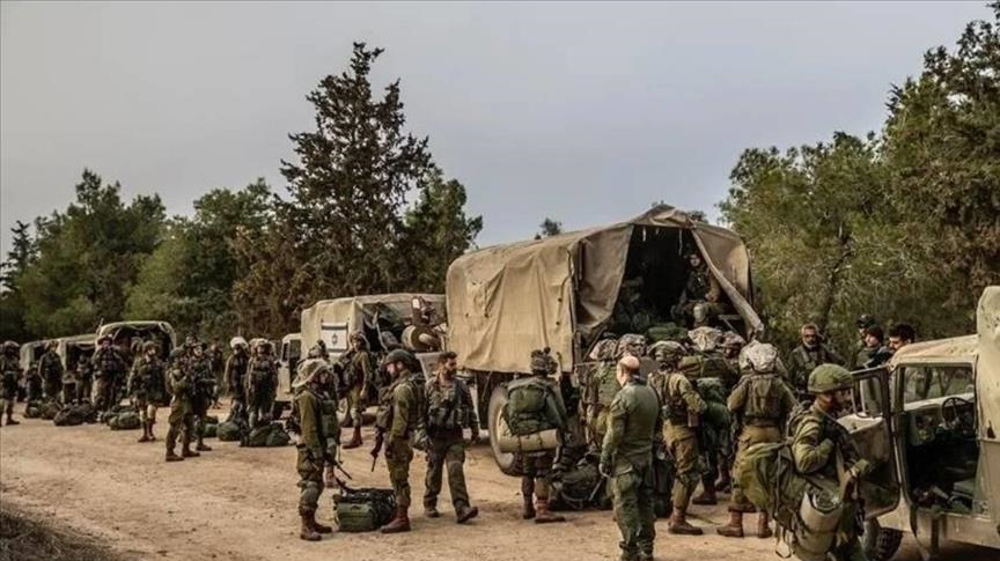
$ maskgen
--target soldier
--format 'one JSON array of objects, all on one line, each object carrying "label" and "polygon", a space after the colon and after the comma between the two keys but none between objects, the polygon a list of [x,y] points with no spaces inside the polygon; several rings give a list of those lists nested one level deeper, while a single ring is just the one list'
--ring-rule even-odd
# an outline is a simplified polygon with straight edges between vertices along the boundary
[{"label": "soldier", "polygon": [[[723,355],[729,364],[732,372],[736,373],[736,379],[741,375],[738,363],[738,358],[740,353],[747,344],[745,338],[734,332],[728,331],[724,333],[721,346]],[[731,391],[733,387],[729,387],[726,391]]]},{"label": "soldier", "polygon": [[904,323],[900,323],[891,327],[888,333],[888,347],[894,353],[906,346],[913,343],[915,339],[915,330],[911,325]]},{"label": "soldier", "polygon": [[63,377],[64,369],[60,358],[57,351],[58,345],[58,341],[50,341],[46,346],[46,351],[39,360],[38,367],[38,375],[42,379],[44,395],[46,399],[58,402],[62,393]]},{"label": "soldier", "polygon": [[277,364],[272,356],[270,342],[259,338],[252,349],[255,354],[249,362],[247,379],[246,383],[248,404],[250,408],[249,421],[251,428],[256,427],[259,421],[270,422],[277,383]]},{"label": "soldier", "polygon": [[307,541],[320,541],[322,534],[332,533],[332,528],[317,522],[315,517],[319,498],[325,485],[335,484],[334,468],[336,460],[336,435],[329,433],[324,409],[325,389],[331,386],[333,377],[327,362],[321,359],[308,359],[299,364],[297,378],[293,384],[295,395],[291,417],[298,428],[300,435],[297,445],[297,459],[296,466],[300,479],[300,489],[299,512],[301,520],[300,538]]},{"label": "soldier", "polygon": [[249,357],[247,353],[247,341],[242,337],[237,336],[231,339],[230,346],[232,353],[227,359],[225,369],[225,377],[230,397],[230,407],[232,415],[245,421],[247,413],[247,403],[245,387],[249,361]]},{"label": "soldier", "polygon": [[425,405],[423,401],[423,387],[414,379],[410,369],[416,360],[411,353],[402,349],[396,349],[388,353],[383,364],[394,381],[382,394],[376,422],[377,435],[373,455],[377,455],[384,441],[386,461],[397,504],[397,510],[392,520],[380,529],[382,533],[410,532],[408,513],[411,502],[411,493],[409,481],[409,469],[414,453],[409,439],[422,428]]},{"label": "soldier", "polygon": [[458,524],[462,524],[478,516],[478,508],[471,507],[463,470],[465,455],[464,429],[470,429],[470,439],[474,444],[478,439],[478,426],[475,419],[471,394],[465,384],[456,377],[457,367],[457,355],[453,352],[444,352],[439,357],[437,374],[426,386],[427,411],[426,422],[428,441],[424,504],[425,513],[430,518],[440,517],[437,505],[438,496],[441,490],[444,466],[447,466],[449,489]]},{"label": "soldier", "polygon": [[[854,370],[863,368],[865,363],[857,363],[860,352],[865,349],[867,345],[866,340],[866,330],[870,327],[878,325],[873,317],[867,314],[862,314],[856,321],[856,325],[858,333],[858,339],[855,343],[851,357],[850,368]],[[865,358],[866,362],[870,357]]]},{"label": "soldier", "polygon": [[19,346],[16,342],[7,340],[2,344],[2,356],[0,356],[0,414],[6,417],[6,426],[19,424],[12,416],[18,388],[18,380],[20,376],[20,367],[18,357]]},{"label": "soldier", "polygon": [[77,377],[78,381],[76,399],[77,403],[89,402],[91,398],[93,385],[94,370],[90,355],[86,354],[81,354],[78,359],[77,368]]},{"label": "soldier", "polygon": [[[843,479],[853,487],[871,471],[871,466],[867,460],[861,459],[846,431],[836,420],[836,415],[849,405],[853,380],[851,374],[840,365],[824,364],[817,367],[809,376],[809,391],[816,396],[811,406],[800,413],[789,423],[792,436],[791,451],[796,470],[803,475],[827,480],[834,487],[840,486],[838,462],[846,472]],[[849,505],[844,511],[836,537],[827,556],[836,561],[864,561],[866,557],[859,541],[855,514],[857,503],[853,492],[847,492],[845,499]]]},{"label": "soldier", "polygon": [[307,358],[314,359],[320,359],[329,362],[329,354],[325,342],[320,338],[309,350],[307,354]]},{"label": "soldier", "polygon": [[126,364],[123,356],[117,347],[112,344],[112,337],[105,335],[98,339],[98,349],[95,351],[93,361],[95,369],[95,375],[96,395],[95,406],[98,411],[105,411],[117,403],[115,398],[116,394],[116,386],[124,375]]},{"label": "soldier", "polygon": [[[743,456],[751,445],[761,443],[782,442],[783,429],[789,415],[797,403],[795,395],[776,370],[778,358],[777,350],[771,344],[756,344],[748,350],[746,357],[752,370],[744,376],[728,399],[727,405],[740,427],[735,465],[737,470]],[[729,507],[730,519],[728,524],[717,529],[719,534],[728,537],[744,537],[742,518],[744,513],[753,511],[753,506],[735,480]],[[768,525],[768,512],[761,511],[758,518],[758,538],[766,538],[773,535]]]},{"label": "soldier", "polygon": [[679,369],[679,363],[685,351],[679,343],[658,345],[654,356],[659,364],[657,372],[650,376],[650,383],[665,410],[664,438],[671,457],[674,461],[675,472],[672,493],[673,508],[667,530],[672,534],[701,535],[703,531],[687,522],[686,517],[692,494],[700,480],[699,461],[699,440],[700,418],[707,406],[692,384]]},{"label": "soldier", "polygon": [[723,304],[721,302],[722,293],[721,286],[708,269],[701,256],[697,250],[692,250],[688,255],[689,275],[677,309],[681,312],[679,319],[685,319],[691,327],[699,327],[708,325],[715,316],[721,313]]},{"label": "soldier", "polygon": [[[171,411],[168,419],[170,426],[166,439],[166,462],[182,461],[184,458],[197,457],[201,454],[190,449],[191,438],[195,430],[195,418],[192,408],[192,400],[194,393],[194,381],[186,362],[186,353],[184,348],[177,348],[171,352],[167,374],[167,378],[172,397],[170,405]],[[176,455],[175,450],[176,442],[180,435],[182,443],[182,452],[180,456]]]},{"label": "soldier", "polygon": [[206,354],[204,343],[197,342],[192,346],[188,364],[193,385],[193,392],[191,402],[192,413],[195,417],[195,433],[197,440],[196,450],[200,452],[205,451],[212,451],[211,447],[205,445],[203,441],[208,411],[215,399],[215,388],[216,378],[211,363],[211,357]]},{"label": "soldier", "polygon": [[618,391],[610,383],[615,371],[615,359],[618,343],[617,339],[605,339],[600,341],[595,345],[590,354],[590,359],[596,362],[586,379],[582,398],[585,422],[587,429],[587,440],[593,453],[599,453],[606,427],[606,410],[610,405],[614,394]]},{"label": "soldier", "polygon": [[226,362],[220,345],[216,339],[209,346],[207,352],[213,376],[215,380],[215,385],[216,391],[213,397],[213,406],[217,408],[221,406],[219,400],[219,396],[225,391],[227,382],[225,375],[225,366]]},{"label": "soldier", "polygon": [[865,329],[865,340],[866,346],[856,355],[855,362],[859,368],[872,368],[880,365],[889,359],[893,354],[892,350],[884,345],[884,331],[880,326],[876,325]]},{"label": "soldier", "polygon": [[166,405],[167,397],[165,371],[164,366],[158,355],[160,350],[158,344],[153,341],[146,341],[143,346],[143,353],[132,371],[127,384],[127,392],[134,399],[134,403],[139,412],[143,430],[143,435],[137,440],[141,443],[155,441],[153,429],[156,419],[157,408]]},{"label": "soldier", "polygon": [[369,386],[374,383],[372,357],[368,350],[368,342],[363,333],[359,332],[353,332],[350,337],[351,349],[348,354],[344,375],[347,411],[344,426],[353,428],[351,440],[344,445],[344,449],[358,448],[363,444],[361,432],[363,421],[363,412],[366,405],[365,396],[368,392]]},{"label": "soldier", "polygon": [[[551,475],[556,454],[554,450],[516,454],[515,460],[520,466],[522,475],[521,486],[523,501],[522,519],[533,519],[537,524],[565,522],[564,516],[552,514],[549,508],[549,500],[551,489]],[[566,433],[568,418],[558,383],[549,377],[556,370],[556,364],[546,350],[531,351],[531,376],[514,381],[508,387],[508,393],[515,391],[515,384],[537,384],[541,382],[549,390],[545,392],[545,398],[548,402],[544,410],[553,412],[557,418],[551,420],[561,435]]]},{"label": "soldier", "polygon": [[39,374],[38,369],[38,360],[32,356],[28,366],[24,371],[26,399],[29,402],[41,400],[43,396],[43,387],[42,378]]},{"label": "soldier", "polygon": [[616,395],[610,409],[608,428],[602,447],[599,471],[609,480],[613,495],[614,512],[621,534],[622,561],[652,561],[655,535],[655,514],[653,506],[653,488],[652,457],[653,441],[659,439],[657,433],[660,409],[658,397],[639,376],[640,360],[634,356],[625,356],[618,362],[617,379],[622,388]]},{"label": "soldier", "polygon": [[840,356],[826,345],[816,325],[808,322],[802,326],[800,330],[801,343],[792,352],[789,358],[789,382],[800,400],[808,400],[808,393],[806,389],[808,376],[816,366],[824,363],[845,364]]}]

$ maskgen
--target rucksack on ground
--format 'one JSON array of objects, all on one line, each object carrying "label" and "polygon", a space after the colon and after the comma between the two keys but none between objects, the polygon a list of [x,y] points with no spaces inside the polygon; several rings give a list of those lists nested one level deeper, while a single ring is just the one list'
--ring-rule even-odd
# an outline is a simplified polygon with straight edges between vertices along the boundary
[{"label": "rucksack on ground", "polygon": [[91,423],[96,421],[96,411],[92,405],[88,403],[66,406],[54,417],[53,422],[56,426],[77,426],[86,423]]},{"label": "rucksack on ground", "polygon": [[217,436],[218,424],[206,423],[203,428],[202,435],[203,438],[216,438]]},{"label": "rucksack on ground", "polygon": [[242,434],[242,427],[237,423],[229,421],[225,421],[218,424],[216,431],[216,437],[221,441],[237,441],[241,440]]},{"label": "rucksack on ground", "polygon": [[337,521],[338,529],[343,532],[367,532],[377,530],[390,521],[396,509],[395,496],[393,490],[372,488],[352,489],[345,487],[341,488],[340,493],[333,496],[335,514]]},{"label": "rucksack on ground", "polygon": [[523,436],[557,428],[559,416],[558,411],[554,410],[553,401],[548,395],[555,390],[546,380],[535,377],[530,377],[513,381],[507,388],[508,400],[504,409],[504,415],[511,432],[515,436]]},{"label": "rucksack on ground", "polygon": [[286,445],[290,442],[291,438],[280,423],[275,422],[270,424],[259,426],[251,430],[247,437],[244,445],[248,447],[278,447]]},{"label": "rucksack on ground", "polygon": [[111,430],[133,430],[141,428],[141,420],[138,412],[131,410],[127,410],[119,413],[113,417],[108,421],[108,425]]},{"label": "rucksack on ground", "polygon": [[582,510],[594,506],[603,507],[610,507],[605,486],[605,478],[601,476],[596,465],[590,462],[582,462],[553,481],[552,490],[552,496],[550,502],[553,510]]}]

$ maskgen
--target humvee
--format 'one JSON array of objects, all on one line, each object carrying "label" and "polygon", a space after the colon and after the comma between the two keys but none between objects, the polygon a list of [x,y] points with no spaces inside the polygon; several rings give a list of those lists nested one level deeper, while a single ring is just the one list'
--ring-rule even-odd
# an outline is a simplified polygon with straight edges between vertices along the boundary
[{"label": "humvee", "polygon": [[1000,287],[994,286],[984,292],[977,311],[978,334],[911,344],[897,351],[883,367],[855,372],[856,412],[839,420],[848,428],[866,458],[878,460],[878,467],[862,488],[866,521],[862,539],[870,560],[886,561],[896,553],[904,532],[912,533],[924,555],[937,551],[942,539],[1000,548]]},{"label": "humvee", "polygon": [[662,204],[633,219],[611,225],[562,234],[544,239],[486,248],[460,256],[448,267],[446,287],[449,322],[446,348],[457,353],[459,364],[475,385],[481,427],[489,430],[494,457],[504,474],[519,475],[513,454],[501,452],[497,440],[497,424],[506,401],[506,384],[517,375],[530,373],[530,351],[549,347],[560,371],[573,374],[574,385],[593,368],[588,359],[593,346],[610,330],[620,335],[635,331],[636,317],[650,318],[644,324],[669,321],[682,298],[690,270],[686,253],[697,252],[722,291],[723,311],[715,318],[721,326],[745,335],[761,332],[764,326],[752,307],[752,292],[748,253],[741,238],[727,229],[692,220],[686,213]]}]

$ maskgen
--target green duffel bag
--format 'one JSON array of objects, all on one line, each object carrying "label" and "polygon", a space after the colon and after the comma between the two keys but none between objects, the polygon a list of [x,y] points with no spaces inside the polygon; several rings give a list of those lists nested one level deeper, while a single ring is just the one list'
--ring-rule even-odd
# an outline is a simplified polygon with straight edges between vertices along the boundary
[{"label": "green duffel bag", "polygon": [[603,507],[608,494],[605,490],[605,480],[598,471],[597,465],[588,462],[576,465],[573,469],[553,479],[551,505],[553,510],[571,510],[578,511],[594,506]]},{"label": "green duffel bag", "polygon": [[40,411],[39,418],[46,420],[54,420],[62,409],[61,405],[54,401],[47,401],[42,404]]},{"label": "green duffel bag", "polygon": [[209,424],[204,425],[203,431],[203,435],[202,433],[203,438],[216,438],[217,434],[218,424]]},{"label": "green duffel bag", "polygon": [[242,434],[241,428],[237,423],[226,421],[217,425],[216,434],[217,438],[221,441],[237,441],[241,440]]},{"label": "green duffel bag", "polygon": [[271,423],[271,424],[259,426],[251,431],[246,440],[245,446],[250,447],[278,447],[287,445],[291,439],[280,423]]},{"label": "green duffel bag", "polygon": [[206,415],[205,420],[206,425],[216,425],[220,423],[218,416],[214,415]]},{"label": "green duffel bag", "polygon": [[72,405],[66,406],[57,414],[53,420],[55,426],[76,426],[93,421],[97,413],[89,403],[84,403],[79,405]]},{"label": "green duffel bag", "polygon": [[40,418],[44,404],[45,403],[39,400],[32,400],[34,401],[29,401],[25,408],[24,417],[31,419]]},{"label": "green duffel bag", "polygon": [[686,340],[688,331],[684,328],[674,323],[667,323],[655,325],[647,329],[646,334],[647,338],[652,342],[665,341],[671,341],[682,342]]},{"label": "green duffel bag", "polygon": [[376,531],[390,521],[396,509],[396,504],[393,490],[372,488],[352,489],[344,486],[340,493],[333,496],[335,516],[337,521],[338,529],[343,532],[365,532]]},{"label": "green duffel bag", "polygon": [[108,425],[111,430],[135,430],[141,428],[141,421],[138,413],[132,410],[128,411],[124,411],[116,415],[109,420]]}]

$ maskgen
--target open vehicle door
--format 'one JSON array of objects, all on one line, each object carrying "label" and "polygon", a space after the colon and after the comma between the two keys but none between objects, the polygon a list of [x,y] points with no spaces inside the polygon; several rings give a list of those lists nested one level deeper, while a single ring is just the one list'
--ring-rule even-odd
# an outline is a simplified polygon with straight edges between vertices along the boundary
[{"label": "open vehicle door", "polygon": [[1000,536],[1000,286],[992,286],[986,288],[980,300],[977,311],[978,357],[976,368],[976,396],[978,412],[977,437],[980,449],[980,464],[978,472],[981,478],[980,485],[988,501],[988,507],[993,525]]},{"label": "open vehicle door", "polygon": [[854,372],[854,413],[839,420],[848,430],[861,455],[875,466],[871,474],[864,480],[859,489],[866,518],[874,518],[895,509],[900,499],[900,483],[897,469],[894,413],[891,406],[888,369],[884,367]]}]

